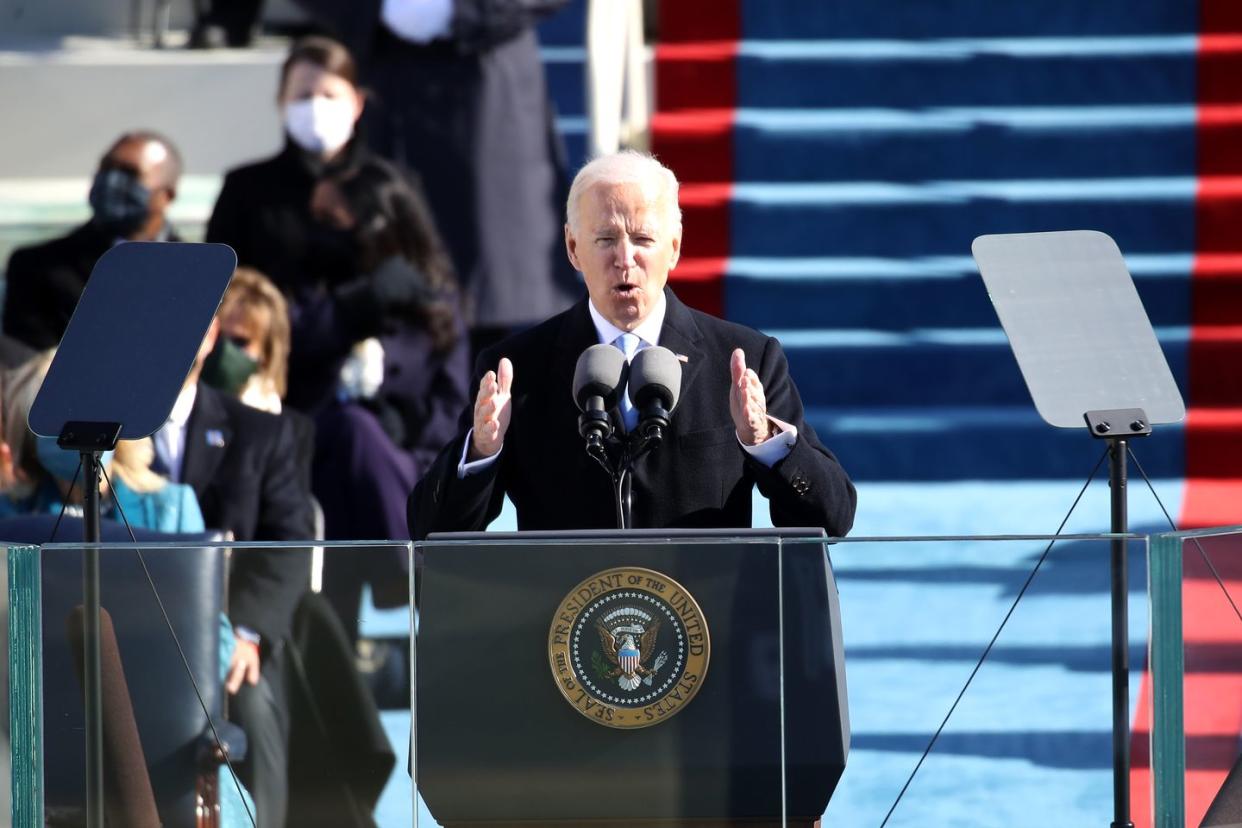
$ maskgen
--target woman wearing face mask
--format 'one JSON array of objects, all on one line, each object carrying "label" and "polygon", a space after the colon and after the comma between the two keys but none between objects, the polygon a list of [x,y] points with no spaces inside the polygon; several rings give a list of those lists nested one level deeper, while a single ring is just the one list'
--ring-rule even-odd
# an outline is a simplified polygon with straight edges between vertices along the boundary
[{"label": "woman wearing face mask", "polygon": [[221,324],[216,347],[203,363],[202,379],[220,391],[239,397],[246,405],[280,415],[287,386],[287,367],[290,345],[290,332],[287,304],[283,295],[267,277],[252,268],[238,267],[216,312]]},{"label": "woman wearing face mask", "polygon": [[[403,176],[389,163],[374,159],[326,177],[315,190],[312,208],[322,222],[347,235],[356,253],[353,264],[370,306],[356,327],[369,338],[358,341],[338,376],[336,400],[318,413],[313,490],[323,509],[327,539],[407,537],[404,506],[409,490],[455,432],[457,419],[468,403],[469,342],[461,312],[461,297],[451,265],[422,202]],[[369,582],[377,604],[405,601],[409,584],[403,558],[380,554],[325,561],[324,589],[350,629],[354,628],[362,581]]]},{"label": "woman wearing face mask", "polygon": [[238,254],[239,264],[265,273],[287,299],[291,329],[291,348],[286,402],[292,407],[310,413],[332,398],[336,367],[359,337],[350,326],[357,314],[348,303],[359,299],[344,285],[356,276],[351,269],[354,252],[348,235],[316,223],[309,206],[316,184],[328,175],[366,162],[372,156],[354,132],[366,99],[357,85],[357,69],[349,52],[341,44],[324,37],[308,37],[294,43],[281,69],[278,99],[286,138],[284,149],[274,157],[228,172],[207,229],[206,241],[228,243]]},{"label": "woman wearing face mask", "polygon": [[[67,503],[66,513],[80,515],[83,496],[78,453],[60,448],[54,438],[36,436],[29,431],[26,418],[53,357],[49,350],[6,375],[3,385],[3,438],[11,453],[13,466],[13,481],[0,498],[0,517],[22,514],[58,514]],[[192,488],[171,482],[151,470],[154,453],[150,438],[137,441],[120,440],[115,451],[103,453],[101,461],[111,483],[111,491],[102,483],[100,504],[103,517],[121,521],[113,496],[131,526],[165,532],[192,533],[205,531],[204,521]]]},{"label": "woman wearing face mask", "polygon": [[239,267],[234,274],[217,311],[220,328],[215,347],[204,361],[201,376],[202,381],[225,394],[238,397],[246,405],[287,418],[293,433],[303,485],[309,491],[311,483],[311,461],[315,445],[314,424],[307,415],[282,405],[287,389],[287,371],[291,334],[286,300],[271,281],[256,269]]}]

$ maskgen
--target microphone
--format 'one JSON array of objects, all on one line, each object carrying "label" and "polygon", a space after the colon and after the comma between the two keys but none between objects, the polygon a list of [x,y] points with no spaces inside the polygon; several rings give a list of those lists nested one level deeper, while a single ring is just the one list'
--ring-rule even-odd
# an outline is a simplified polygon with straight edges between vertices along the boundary
[{"label": "microphone", "polygon": [[581,412],[579,419],[579,432],[587,442],[589,452],[594,447],[602,448],[604,439],[612,433],[613,429],[607,412],[617,404],[619,394],[624,384],[627,364],[624,354],[612,345],[598,344],[589,347],[580,356],[576,365],[573,380],[573,395],[576,403]]},{"label": "microphone", "polygon": [[639,414],[638,432],[644,440],[659,443],[669,425],[669,419],[679,400],[682,371],[681,363],[673,353],[666,348],[655,346],[638,351],[632,359],[629,377],[629,396]]}]

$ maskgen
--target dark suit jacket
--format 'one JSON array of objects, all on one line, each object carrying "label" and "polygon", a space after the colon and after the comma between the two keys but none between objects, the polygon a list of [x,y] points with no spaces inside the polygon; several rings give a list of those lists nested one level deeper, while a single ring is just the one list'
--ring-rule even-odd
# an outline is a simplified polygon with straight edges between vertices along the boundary
[{"label": "dark suit jacket", "polygon": [[[634,527],[749,527],[754,485],[769,499],[773,523],[785,526],[822,526],[832,536],[843,536],[851,528],[857,496],[847,475],[804,420],[802,404],[777,340],[688,308],[666,289],[668,306],[659,344],[684,356],[681,398],[663,445],[637,461],[633,487]],[[514,501],[520,529],[616,528],[610,477],[586,453],[577,426],[578,412],[571,396],[573,370],[580,353],[598,340],[585,300],[565,312],[482,353],[476,373],[479,377],[506,355],[514,364],[512,418],[500,458],[488,471],[458,480],[456,470],[473,413],[468,409],[463,416],[461,433],[443,452],[411,496],[408,516],[416,540],[431,532],[480,530],[498,514],[505,493]],[[798,439],[789,455],[770,469],[751,458],[739,445],[729,410],[730,352],[740,346],[763,383],[770,413],[798,427]]]},{"label": "dark suit jacket", "polygon": [[[292,430],[286,419],[251,408],[200,383],[188,425],[181,480],[192,487],[198,497],[206,524],[211,528],[231,531],[238,542],[311,539],[313,529],[309,498],[300,474]],[[309,551],[302,549],[238,549],[232,558],[229,585],[229,618],[234,624],[249,627],[260,634],[266,644],[287,636],[296,604],[309,585]]]},{"label": "dark suit jacket", "polygon": [[[90,221],[64,236],[39,244],[14,250],[10,257],[5,275],[6,287],[3,315],[4,333],[38,350],[44,350],[58,345],[96,262],[116,242],[112,236],[102,232]],[[170,235],[170,240],[177,241],[176,235]]]}]

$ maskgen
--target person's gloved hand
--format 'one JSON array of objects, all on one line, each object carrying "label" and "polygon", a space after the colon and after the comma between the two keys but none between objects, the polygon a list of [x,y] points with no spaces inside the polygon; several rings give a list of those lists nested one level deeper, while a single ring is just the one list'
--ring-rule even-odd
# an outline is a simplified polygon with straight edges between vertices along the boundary
[{"label": "person's gloved hand", "polygon": [[426,275],[418,268],[403,258],[394,256],[384,260],[370,275],[371,288],[376,299],[385,312],[400,311],[422,306],[434,295],[428,284]]}]

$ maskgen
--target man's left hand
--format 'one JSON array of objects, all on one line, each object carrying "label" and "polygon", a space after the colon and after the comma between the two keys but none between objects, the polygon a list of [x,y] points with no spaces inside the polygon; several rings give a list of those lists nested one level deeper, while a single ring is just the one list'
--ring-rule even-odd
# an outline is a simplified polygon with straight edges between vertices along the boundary
[{"label": "man's left hand", "polygon": [[230,666],[225,684],[227,692],[231,695],[236,694],[241,688],[243,681],[252,686],[258,683],[260,676],[260,654],[258,645],[239,636],[235,636],[234,647]]},{"label": "man's left hand", "polygon": [[746,445],[757,445],[764,442],[772,436],[772,427],[767,415],[766,402],[763,386],[756,373],[746,367],[744,352],[739,348],[732,353],[731,364],[730,412],[735,425],[738,438]]}]

